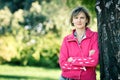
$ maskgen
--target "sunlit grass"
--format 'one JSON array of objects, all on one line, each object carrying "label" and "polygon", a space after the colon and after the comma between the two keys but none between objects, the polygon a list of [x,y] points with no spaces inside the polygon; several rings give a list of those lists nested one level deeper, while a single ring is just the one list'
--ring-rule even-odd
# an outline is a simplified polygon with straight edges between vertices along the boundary
[{"label": "sunlit grass", "polygon": [[30,67],[26,66],[28,67],[13,66],[4,65],[0,65],[0,80],[58,80],[58,78],[60,74],[60,70],[58,69],[50,69],[38,67]]},{"label": "sunlit grass", "polygon": [[[14,66],[4,65],[0,65],[0,80],[58,80],[59,77],[61,72],[60,69],[51,69],[40,67],[34,67],[24,66],[26,67],[18,66]],[[101,80],[99,78],[99,73],[97,70],[97,80]]]}]

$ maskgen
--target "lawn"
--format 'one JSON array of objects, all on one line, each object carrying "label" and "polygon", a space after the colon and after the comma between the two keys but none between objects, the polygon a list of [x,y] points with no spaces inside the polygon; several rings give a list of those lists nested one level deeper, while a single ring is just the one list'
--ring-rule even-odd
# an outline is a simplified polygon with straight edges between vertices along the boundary
[{"label": "lawn", "polygon": [[[0,80],[58,80],[59,77],[61,72],[60,69],[50,69],[41,67],[37,67],[23,66],[25,67],[21,66],[16,66],[4,65],[0,65]],[[97,78],[99,77],[99,73],[97,70]],[[100,79],[96,79],[98,80]]]}]

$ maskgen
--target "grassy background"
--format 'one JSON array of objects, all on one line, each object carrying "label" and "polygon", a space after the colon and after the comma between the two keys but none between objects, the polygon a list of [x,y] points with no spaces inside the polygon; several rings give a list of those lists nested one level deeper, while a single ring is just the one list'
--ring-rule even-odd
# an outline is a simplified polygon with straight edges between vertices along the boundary
[{"label": "grassy background", "polygon": [[[16,66],[4,65],[0,65],[0,80],[58,80],[59,77],[61,72],[60,69],[50,69],[41,67],[37,67],[23,66],[25,67],[21,66]],[[97,80],[101,80],[99,78],[99,71],[97,71]]]}]

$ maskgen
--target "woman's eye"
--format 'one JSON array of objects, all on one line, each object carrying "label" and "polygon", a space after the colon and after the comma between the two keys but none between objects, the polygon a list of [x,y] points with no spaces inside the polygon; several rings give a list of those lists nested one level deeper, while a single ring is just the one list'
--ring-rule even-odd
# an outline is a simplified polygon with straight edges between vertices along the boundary
[{"label": "woman's eye", "polygon": [[74,19],[78,19],[78,17],[74,17]]},{"label": "woman's eye", "polygon": [[84,19],[86,17],[81,17],[81,19]]}]

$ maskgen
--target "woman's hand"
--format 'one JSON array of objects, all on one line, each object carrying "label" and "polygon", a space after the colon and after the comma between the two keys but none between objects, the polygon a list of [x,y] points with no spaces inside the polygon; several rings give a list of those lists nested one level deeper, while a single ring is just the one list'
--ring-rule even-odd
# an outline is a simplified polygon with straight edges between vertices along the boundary
[{"label": "woman's hand", "polygon": [[73,60],[72,56],[71,58],[70,56],[67,61],[70,62],[74,61]]},{"label": "woman's hand", "polygon": [[93,55],[95,52],[95,50],[90,50],[89,52],[89,56]]}]

